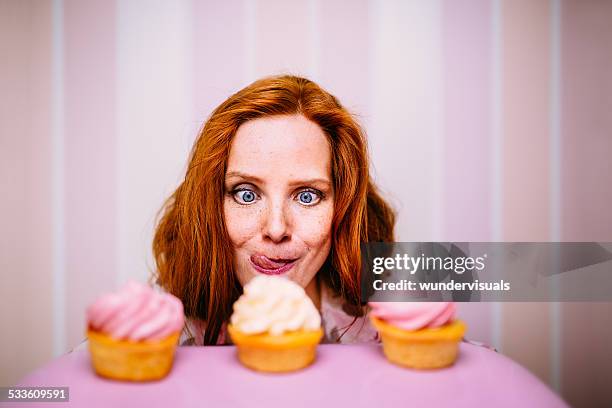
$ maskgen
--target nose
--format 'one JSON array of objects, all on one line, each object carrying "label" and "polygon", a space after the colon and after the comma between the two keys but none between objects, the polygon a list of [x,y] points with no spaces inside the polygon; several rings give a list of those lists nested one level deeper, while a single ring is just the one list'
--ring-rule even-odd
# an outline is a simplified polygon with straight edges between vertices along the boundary
[{"label": "nose", "polygon": [[262,231],[264,240],[269,240],[275,243],[280,243],[290,239],[290,218],[283,202],[278,201],[269,203],[268,207],[267,207]]}]

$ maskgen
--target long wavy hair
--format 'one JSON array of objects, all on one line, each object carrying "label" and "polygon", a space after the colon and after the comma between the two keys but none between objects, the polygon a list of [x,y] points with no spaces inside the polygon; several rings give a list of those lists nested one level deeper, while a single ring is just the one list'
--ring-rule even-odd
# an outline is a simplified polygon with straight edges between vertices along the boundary
[{"label": "long wavy hair", "polygon": [[199,133],[192,150],[184,180],[162,207],[153,242],[153,250],[157,268],[154,277],[159,285],[182,300],[187,317],[202,319],[206,324],[203,344],[216,344],[223,323],[229,320],[233,303],[239,296],[242,290],[234,272],[234,253],[223,218],[224,180],[232,139],[241,125],[250,120],[277,115],[300,114],[320,126],[329,139],[331,147],[334,202],[331,251],[317,277],[343,299],[345,311],[355,317],[363,315],[364,309],[360,302],[361,242],[393,242],[394,213],[378,192],[369,175],[369,161],[364,133],[351,115],[336,98],[308,79],[287,75],[264,78],[253,83],[231,96],[214,111]]}]

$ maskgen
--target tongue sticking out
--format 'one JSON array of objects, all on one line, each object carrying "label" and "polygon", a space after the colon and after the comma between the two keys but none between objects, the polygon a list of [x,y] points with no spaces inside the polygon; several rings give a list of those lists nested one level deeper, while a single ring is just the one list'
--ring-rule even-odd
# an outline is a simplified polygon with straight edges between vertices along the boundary
[{"label": "tongue sticking out", "polygon": [[262,255],[251,255],[251,261],[256,265],[262,268],[267,269],[277,269],[292,261],[280,260],[272,260]]}]

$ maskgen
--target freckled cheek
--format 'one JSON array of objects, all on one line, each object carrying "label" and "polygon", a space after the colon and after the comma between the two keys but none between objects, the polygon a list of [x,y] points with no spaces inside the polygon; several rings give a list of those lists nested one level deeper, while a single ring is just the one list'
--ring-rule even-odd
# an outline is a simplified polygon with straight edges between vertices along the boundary
[{"label": "freckled cheek", "polygon": [[235,207],[239,204],[236,204],[232,201],[228,203],[226,199],[224,203],[224,221],[230,238],[234,247],[239,247],[243,245],[256,235],[259,228],[259,213],[257,209],[253,209],[242,207]]},{"label": "freckled cheek", "polygon": [[297,235],[299,235],[302,241],[311,249],[317,249],[324,246],[331,237],[331,226],[333,215],[333,206],[326,206],[313,211],[300,215],[301,221],[296,230]]}]

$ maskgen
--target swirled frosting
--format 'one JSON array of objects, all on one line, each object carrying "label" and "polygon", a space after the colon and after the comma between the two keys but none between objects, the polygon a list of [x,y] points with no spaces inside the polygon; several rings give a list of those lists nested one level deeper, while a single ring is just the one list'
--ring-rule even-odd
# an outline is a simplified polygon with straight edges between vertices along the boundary
[{"label": "swirled frosting", "polygon": [[243,333],[252,334],[268,333],[272,335],[279,335],[285,332],[300,330],[318,330],[321,325],[321,319],[318,311],[302,287],[292,281],[282,277],[268,276],[261,275],[254,278],[244,286],[244,293],[233,305],[234,312],[231,317],[231,324]]},{"label": "swirled frosting", "polygon": [[425,328],[433,328],[442,326],[454,320],[456,312],[456,305],[452,302],[370,302],[372,315],[396,327],[407,330],[417,330]]},{"label": "swirled frosting", "polygon": [[159,293],[149,286],[131,281],[117,292],[105,294],[96,300],[87,310],[86,316],[89,328],[106,334],[116,339],[137,341],[162,339],[182,329],[184,321],[183,305],[179,299],[169,293]]}]

